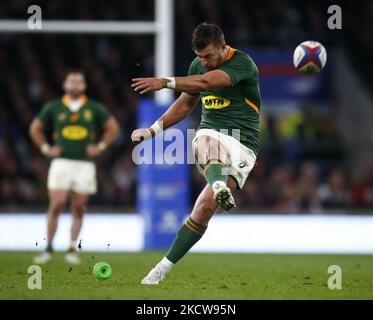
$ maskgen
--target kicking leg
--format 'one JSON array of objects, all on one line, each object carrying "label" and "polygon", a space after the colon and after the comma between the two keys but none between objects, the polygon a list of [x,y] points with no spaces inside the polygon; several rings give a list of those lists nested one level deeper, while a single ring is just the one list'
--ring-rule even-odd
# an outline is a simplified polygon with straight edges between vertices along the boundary
[{"label": "kicking leg", "polygon": [[[170,271],[174,264],[178,262],[202,237],[207,227],[209,221],[219,206],[214,199],[214,193],[210,185],[207,185],[199,196],[193,208],[191,216],[181,228],[177,234],[173,243],[166,255],[149,273],[141,282],[143,284],[160,284],[164,279],[167,273]],[[228,184],[230,190],[234,190],[236,187],[236,183],[229,177]]]},{"label": "kicking leg", "polygon": [[201,135],[196,141],[193,147],[194,154],[199,164],[204,170],[203,174],[207,182],[211,186],[213,193],[213,199],[224,209],[228,211],[232,208],[236,207],[234,199],[231,190],[227,185],[228,173],[229,175],[227,164],[228,155],[228,151],[221,142],[221,141],[213,137],[206,135]]}]

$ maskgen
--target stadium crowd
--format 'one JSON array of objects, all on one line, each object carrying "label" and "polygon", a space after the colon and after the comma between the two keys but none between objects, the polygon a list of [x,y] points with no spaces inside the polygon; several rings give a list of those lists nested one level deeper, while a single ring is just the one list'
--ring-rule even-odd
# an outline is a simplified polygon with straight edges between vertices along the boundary
[{"label": "stadium crowd", "polygon": [[[48,162],[32,144],[28,134],[28,127],[32,119],[45,102],[62,94],[61,86],[66,70],[72,67],[78,67],[85,71],[88,83],[88,94],[94,98],[104,102],[121,125],[121,136],[115,144],[98,162],[99,193],[91,200],[94,205],[134,209],[136,200],[136,168],[132,161],[132,147],[129,136],[136,125],[136,108],[139,98],[130,87],[130,78],[139,75],[154,75],[153,40],[151,36],[123,36],[24,34],[0,34],[0,207],[7,208],[14,206],[45,205],[47,200],[46,182]],[[373,168],[368,165],[356,175],[351,172],[346,164],[346,157],[333,124],[333,119],[328,119],[328,130],[322,129],[318,123],[304,121],[297,124],[291,135],[284,136],[276,118],[267,118],[262,132],[261,153],[256,166],[242,192],[237,195],[237,203],[241,207],[288,212],[312,212],[329,209],[373,207]],[[175,4],[175,70],[178,75],[184,75],[193,56],[190,46],[190,37],[193,29],[200,21],[211,21],[221,25],[230,44],[237,48],[250,46],[269,48],[290,48],[307,38],[318,39],[326,45],[344,45],[344,40],[339,37],[330,37],[320,25],[325,25],[327,16],[320,13],[318,2],[309,2],[304,6],[288,1],[213,1],[177,0]],[[121,20],[153,20],[153,0],[145,1],[69,1],[40,1],[44,19]],[[0,19],[25,18],[27,6],[34,3],[28,0],[18,1],[6,0],[0,3]],[[204,183],[203,179],[191,165],[192,198],[196,197]],[[311,129],[312,135],[303,134],[305,126]],[[367,2],[366,9],[371,11],[373,6]]]}]

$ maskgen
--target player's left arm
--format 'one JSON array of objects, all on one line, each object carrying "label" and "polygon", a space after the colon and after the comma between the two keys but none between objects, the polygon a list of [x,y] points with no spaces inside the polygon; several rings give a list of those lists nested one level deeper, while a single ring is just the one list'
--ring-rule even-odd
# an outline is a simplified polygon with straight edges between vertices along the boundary
[{"label": "player's left arm", "polygon": [[132,79],[133,84],[131,85],[133,89],[141,94],[160,90],[166,88],[168,88],[187,93],[192,94],[198,93],[204,91],[231,86],[232,84],[231,77],[225,72],[221,70],[213,70],[201,75],[193,75],[181,77],[165,78],[138,78]]},{"label": "player's left arm", "polygon": [[92,145],[94,144],[87,145],[87,152],[90,157],[96,157],[103,153],[108,147],[110,147],[117,138],[120,132],[120,128],[118,123],[116,119],[112,116],[110,116],[107,121],[103,124],[103,132],[101,140],[97,145]]},{"label": "player's left arm", "polygon": [[104,130],[102,138],[100,143],[104,143],[106,146],[110,146],[115,141],[119,134],[120,130],[119,124],[118,123],[114,116],[111,116],[104,124]]}]

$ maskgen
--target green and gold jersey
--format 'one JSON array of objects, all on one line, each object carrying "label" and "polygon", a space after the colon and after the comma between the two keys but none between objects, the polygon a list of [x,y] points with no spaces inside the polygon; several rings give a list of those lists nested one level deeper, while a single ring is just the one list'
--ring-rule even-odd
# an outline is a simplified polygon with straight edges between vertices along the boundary
[{"label": "green and gold jersey", "polygon": [[63,97],[46,103],[43,107],[38,116],[41,122],[46,126],[51,125],[53,129],[53,138],[56,144],[62,147],[62,151],[61,158],[80,160],[91,160],[86,152],[86,148],[87,144],[94,143],[97,126],[103,126],[111,115],[103,104],[93,100],[89,99],[84,95],[81,99],[81,106],[78,111],[72,112],[68,106],[68,96]]},{"label": "green and gold jersey", "polygon": [[[217,130],[237,138],[236,134],[232,129],[239,129],[240,137],[240,142],[252,150],[257,156],[259,149],[259,115],[261,99],[260,95],[258,70],[252,59],[246,54],[236,49],[230,48],[226,61],[216,68],[227,73],[231,79],[231,86],[202,92],[199,93],[202,104],[202,110],[200,128],[205,128]],[[200,75],[209,71],[201,64],[200,60],[197,56],[189,68],[188,75]]]}]

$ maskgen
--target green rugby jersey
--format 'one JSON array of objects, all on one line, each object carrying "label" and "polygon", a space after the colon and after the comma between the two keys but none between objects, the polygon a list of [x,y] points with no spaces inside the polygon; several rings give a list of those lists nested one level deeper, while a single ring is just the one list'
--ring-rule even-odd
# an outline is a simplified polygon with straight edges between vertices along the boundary
[{"label": "green rugby jersey", "polygon": [[96,130],[97,126],[102,126],[108,119],[111,115],[102,103],[89,99],[85,96],[81,96],[81,108],[76,112],[72,112],[68,107],[68,96],[63,97],[46,103],[38,115],[41,122],[46,126],[51,125],[53,129],[53,137],[55,144],[61,146],[63,151],[60,157],[62,158],[78,160],[93,160],[86,154],[86,145],[95,142]]},{"label": "green rugby jersey", "polygon": [[[226,61],[221,65],[216,68],[225,72],[231,77],[232,86],[201,92],[199,94],[201,98],[202,106],[201,122],[199,128],[205,128],[217,130],[226,129],[229,135],[235,136],[232,129],[240,129],[240,142],[252,150],[257,155],[259,151],[259,115],[261,99],[259,85],[259,75],[257,67],[251,58],[245,53],[235,49],[230,48]],[[197,56],[189,67],[188,75],[200,75],[209,71],[201,64],[200,60]]]}]

